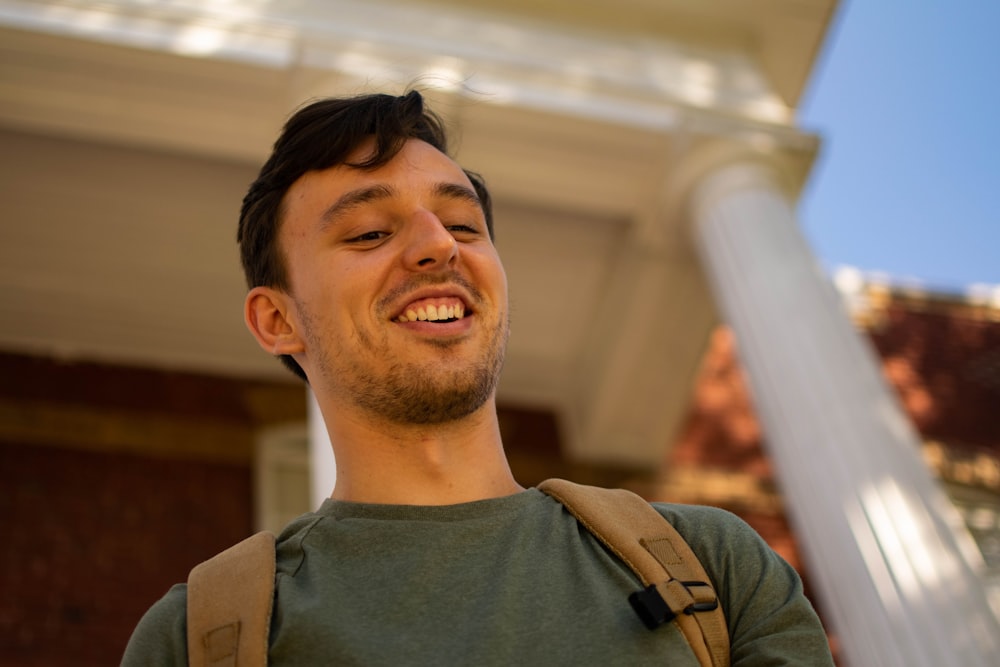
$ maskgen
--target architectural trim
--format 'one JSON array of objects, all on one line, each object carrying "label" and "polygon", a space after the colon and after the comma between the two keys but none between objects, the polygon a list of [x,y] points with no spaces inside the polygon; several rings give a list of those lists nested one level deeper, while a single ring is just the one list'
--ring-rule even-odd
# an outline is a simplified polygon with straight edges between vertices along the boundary
[{"label": "architectural trim", "polygon": [[0,399],[0,441],[5,442],[53,446],[105,453],[114,452],[149,457],[202,460],[238,464],[249,464],[252,456],[253,432],[249,425],[165,414],[142,414],[127,410],[78,405],[60,405],[49,402]]},{"label": "architectural trim", "polygon": [[565,23],[531,21],[530,17],[451,6],[443,16],[440,8],[430,4],[370,0],[304,1],[289,9],[278,2],[232,3],[209,2],[156,4],[126,0],[90,5],[71,3],[33,3],[7,0],[0,5],[0,23],[27,29],[174,53],[180,56],[221,59],[279,70],[312,69],[341,73],[342,77],[371,88],[399,88],[418,78],[455,91],[483,91],[492,102],[571,115],[582,114],[620,124],[665,129],[673,124],[662,102],[699,109],[711,109],[770,123],[791,124],[792,112],[750,60],[746,44],[697,47],[661,35],[617,35]]}]

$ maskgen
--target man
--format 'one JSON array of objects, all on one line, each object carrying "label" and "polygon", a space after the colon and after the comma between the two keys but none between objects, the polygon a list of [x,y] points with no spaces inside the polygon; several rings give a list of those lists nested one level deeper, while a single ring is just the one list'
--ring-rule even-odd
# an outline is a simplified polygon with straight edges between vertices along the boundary
[{"label": "man", "polygon": [[[381,95],[316,102],[293,115],[244,201],[238,235],[249,286],[244,318],[259,344],[308,381],[318,400],[335,452],[339,474],[331,498],[318,510],[292,522],[278,538],[276,583],[268,656],[272,665],[383,665],[698,664],[674,623],[649,631],[625,601],[640,586],[628,567],[595,540],[559,503],[536,489],[525,490],[514,480],[504,455],[495,408],[495,393],[509,331],[506,276],[493,243],[490,197],[483,181],[448,158],[444,131],[416,91],[400,97]],[[712,578],[727,615],[734,665],[831,664],[824,634],[794,572],[739,519],[715,509],[661,505],[656,508],[685,536]],[[142,619],[127,648],[124,664],[186,664],[185,586],[175,586]]]}]

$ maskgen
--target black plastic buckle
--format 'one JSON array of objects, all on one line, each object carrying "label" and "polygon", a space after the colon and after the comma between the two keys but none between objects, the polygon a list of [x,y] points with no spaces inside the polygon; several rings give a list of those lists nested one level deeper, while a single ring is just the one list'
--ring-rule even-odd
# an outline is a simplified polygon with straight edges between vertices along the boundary
[{"label": "black plastic buckle", "polygon": [[[675,619],[676,615],[669,607],[660,594],[655,585],[651,585],[644,589],[633,593],[628,598],[631,605],[648,629],[654,630],[661,625]],[[696,602],[686,607],[682,612],[689,615],[700,612],[712,611],[718,608],[718,600],[716,596],[710,601]],[[705,587],[712,591],[711,586],[705,582],[695,581],[680,581],[682,585],[689,589],[693,587]]]},{"label": "black plastic buckle", "polygon": [[648,629],[654,630],[662,624],[670,621],[677,616],[668,606],[653,584],[644,589],[633,593],[628,598],[631,605]]},{"label": "black plastic buckle", "polygon": [[[687,607],[683,610],[685,614],[690,615],[699,612],[712,611],[718,608],[719,605],[717,597],[713,596],[712,601],[701,602],[697,602]],[[714,593],[714,589],[707,582],[693,581],[682,581],[681,583],[690,590],[693,587],[703,587],[707,588]]]}]

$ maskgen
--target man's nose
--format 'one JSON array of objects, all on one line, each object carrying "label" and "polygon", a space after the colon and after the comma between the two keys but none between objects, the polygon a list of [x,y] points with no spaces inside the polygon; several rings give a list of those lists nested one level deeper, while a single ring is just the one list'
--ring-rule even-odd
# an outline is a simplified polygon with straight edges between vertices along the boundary
[{"label": "man's nose", "polygon": [[458,252],[458,245],[455,238],[438,217],[429,211],[422,210],[415,213],[407,223],[407,242],[404,254],[404,264],[412,270],[433,270],[443,268],[453,262]]}]

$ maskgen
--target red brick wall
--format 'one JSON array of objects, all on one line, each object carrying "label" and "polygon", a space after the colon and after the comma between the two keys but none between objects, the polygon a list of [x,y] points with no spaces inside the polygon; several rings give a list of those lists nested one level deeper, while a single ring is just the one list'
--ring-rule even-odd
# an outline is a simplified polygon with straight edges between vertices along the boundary
[{"label": "red brick wall", "polygon": [[145,610],[173,584],[183,581],[192,566],[252,533],[253,527],[252,451],[254,430],[269,423],[305,419],[305,404],[301,385],[254,382],[182,373],[81,363],[70,364],[39,358],[0,354],[0,519],[4,528],[0,557],[0,663],[5,667],[118,664],[131,632]]},{"label": "red brick wall", "polygon": [[918,308],[903,301],[889,304],[872,325],[869,335],[881,358],[887,378],[896,389],[907,412],[925,438],[944,441],[954,447],[987,450],[1000,453],[1000,419],[995,418],[1000,402],[1000,321],[985,317],[967,306],[930,303]]},{"label": "red brick wall", "polygon": [[200,462],[150,459],[128,454],[109,454],[4,442],[0,447],[0,516],[4,517],[5,543],[0,556],[0,653],[4,666],[117,665],[130,632],[144,611],[174,583],[183,580],[191,566],[251,533],[251,471],[249,466]]}]

